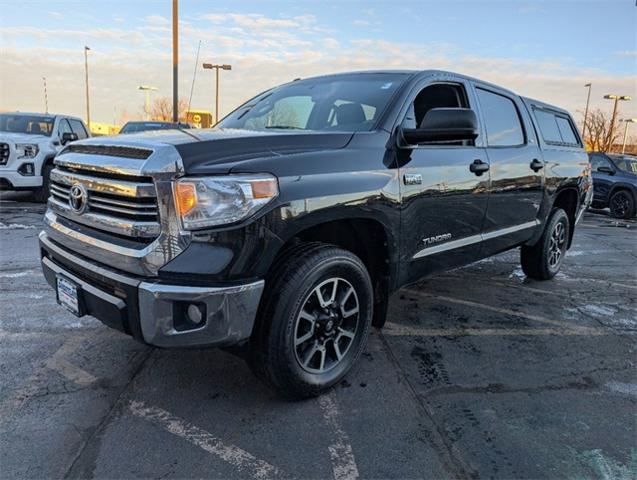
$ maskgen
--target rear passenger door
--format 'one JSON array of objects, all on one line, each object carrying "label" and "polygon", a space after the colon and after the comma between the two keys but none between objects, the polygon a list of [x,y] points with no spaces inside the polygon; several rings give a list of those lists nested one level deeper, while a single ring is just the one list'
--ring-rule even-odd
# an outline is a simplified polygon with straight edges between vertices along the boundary
[{"label": "rear passenger door", "polygon": [[[594,194],[594,201],[602,203],[606,203],[608,200],[608,196],[613,182],[612,175],[615,173],[610,173],[608,169],[613,172],[616,171],[614,167],[605,155],[598,153],[594,154],[590,154],[590,158],[592,171]],[[598,170],[601,166],[602,171]]]},{"label": "rear passenger door", "polygon": [[487,256],[528,240],[539,223],[537,219],[543,197],[544,165],[542,154],[527,110],[517,96],[491,86],[475,84],[475,91],[480,107],[481,118],[486,130],[486,151],[490,166],[489,201],[483,229],[483,241],[481,256]]}]

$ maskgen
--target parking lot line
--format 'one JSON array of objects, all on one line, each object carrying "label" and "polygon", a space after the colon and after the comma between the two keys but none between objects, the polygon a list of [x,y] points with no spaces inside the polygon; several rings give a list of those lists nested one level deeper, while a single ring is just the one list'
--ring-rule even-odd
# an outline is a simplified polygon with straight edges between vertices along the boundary
[{"label": "parking lot line", "polygon": [[402,291],[430,300],[435,300],[483,309],[506,315],[519,317],[529,320],[548,324],[570,329],[575,328],[583,328],[581,327],[576,327],[571,324],[557,320],[548,319],[540,316],[489,305],[484,304],[477,302],[440,295],[434,295],[410,289],[405,289]]},{"label": "parking lot line", "polygon": [[347,434],[340,425],[338,405],[336,401],[334,392],[319,397],[318,402],[324,419],[335,438],[335,442],[328,447],[329,451],[335,480],[353,480],[359,478],[358,468],[354,457],[352,448],[349,442],[349,438]]},{"label": "parking lot line", "polygon": [[388,322],[385,326],[382,333],[388,336],[394,336],[398,337],[403,336],[438,337],[483,336],[517,336],[534,335],[538,336],[545,335],[570,336],[590,336],[613,335],[618,333],[608,329],[589,327],[557,328],[517,328],[513,329],[505,328],[444,328],[438,329],[422,328],[397,324]]},{"label": "parking lot line", "polygon": [[61,348],[56,351],[53,356],[48,359],[45,364],[48,368],[57,372],[66,378],[81,386],[87,386],[97,381],[97,378],[79,367],[73,364],[68,360],[68,356],[82,344],[86,343],[86,337],[75,336],[66,341]]},{"label": "parking lot line", "polygon": [[280,470],[263,460],[257,458],[248,452],[236,446],[227,444],[210,433],[194,425],[183,420],[160,408],[147,406],[143,402],[133,401],[129,405],[129,410],[136,416],[152,423],[216,456],[233,466],[243,475],[248,475],[254,478],[261,479],[269,478],[280,475]]}]

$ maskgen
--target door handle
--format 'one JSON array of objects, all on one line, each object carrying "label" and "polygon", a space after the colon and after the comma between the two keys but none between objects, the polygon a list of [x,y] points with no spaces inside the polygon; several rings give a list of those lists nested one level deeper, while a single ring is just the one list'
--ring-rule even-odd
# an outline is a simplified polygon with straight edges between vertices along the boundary
[{"label": "door handle", "polygon": [[544,167],[544,163],[541,161],[537,159],[533,159],[530,164],[530,168],[534,171],[537,172]]},{"label": "door handle", "polygon": [[474,173],[476,176],[480,176],[485,172],[489,170],[489,164],[486,163],[479,159],[475,159],[470,165],[470,171]]}]

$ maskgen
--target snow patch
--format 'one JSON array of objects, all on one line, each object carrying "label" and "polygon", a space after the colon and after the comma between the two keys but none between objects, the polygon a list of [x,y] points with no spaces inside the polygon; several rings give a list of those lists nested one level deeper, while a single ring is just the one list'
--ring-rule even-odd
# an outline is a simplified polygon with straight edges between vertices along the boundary
[{"label": "snow patch", "polygon": [[509,278],[514,278],[525,279],[526,277],[521,267],[517,267],[509,276]]},{"label": "snow patch", "polygon": [[617,313],[617,310],[613,308],[601,305],[588,304],[581,307],[583,311],[590,314],[594,316],[612,316]]},{"label": "snow patch", "polygon": [[27,225],[14,223],[6,224],[2,222],[0,222],[0,230],[3,229],[9,230],[26,229],[36,229],[37,227],[33,225]]}]

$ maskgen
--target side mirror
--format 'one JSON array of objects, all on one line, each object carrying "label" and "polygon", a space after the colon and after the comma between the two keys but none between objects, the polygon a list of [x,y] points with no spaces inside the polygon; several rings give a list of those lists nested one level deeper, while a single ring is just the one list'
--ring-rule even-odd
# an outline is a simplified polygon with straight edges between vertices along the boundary
[{"label": "side mirror", "polygon": [[615,173],[613,169],[611,167],[607,166],[601,166],[597,168],[597,171],[601,173],[605,173],[611,175],[612,175]]},{"label": "side mirror", "polygon": [[76,133],[70,132],[64,132],[62,135],[61,141],[62,145],[66,145],[67,143],[72,142],[78,140],[78,136]]},{"label": "side mirror", "polygon": [[412,145],[427,142],[440,142],[453,141],[474,140],[479,134],[478,123],[476,115],[473,110],[464,108],[433,108],[427,112],[419,127],[415,129],[402,128],[402,135],[406,142]]}]

